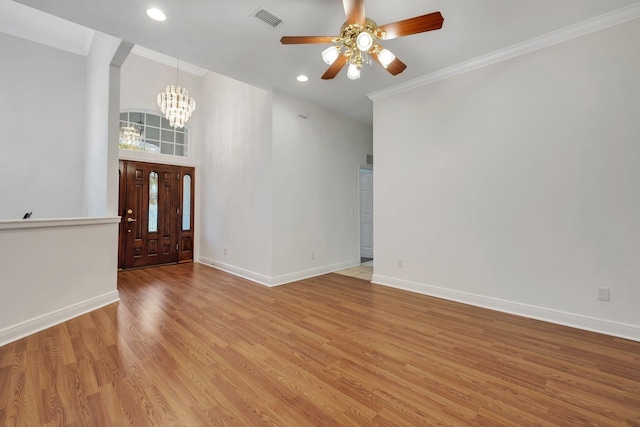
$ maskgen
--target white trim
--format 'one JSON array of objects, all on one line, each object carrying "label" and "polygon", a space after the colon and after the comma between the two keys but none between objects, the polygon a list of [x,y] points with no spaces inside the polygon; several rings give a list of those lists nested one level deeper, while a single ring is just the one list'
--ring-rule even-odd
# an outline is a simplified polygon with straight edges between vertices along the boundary
[{"label": "white trim", "polygon": [[93,30],[89,30],[86,34],[84,39],[82,51],[82,55],[87,57],[89,53],[93,44],[93,41],[95,37],[96,33],[97,32]]},{"label": "white trim", "polygon": [[434,72],[402,83],[388,88],[373,92],[367,95],[372,101],[381,100],[395,95],[422,87],[468,72],[500,62],[579,37],[635,19],[640,17],[640,2],[633,4],[544,35],[490,53]]},{"label": "white trim", "polygon": [[124,149],[119,147],[119,160],[124,160],[140,162],[163,164],[168,165],[198,167],[196,160],[190,156],[180,156],[148,152],[142,152]]},{"label": "white trim", "polygon": [[360,259],[357,259],[320,267],[316,268],[278,276],[271,278],[271,282],[270,286],[277,286],[301,280],[326,274],[360,265]]},{"label": "white trim", "polygon": [[270,277],[228,264],[227,264],[204,257],[198,257],[197,262],[226,272],[249,280],[265,286],[270,286]]},{"label": "white trim", "polygon": [[274,277],[267,276],[238,267],[203,257],[199,257],[197,262],[252,281],[265,286],[273,287],[325,274],[360,265],[360,259],[352,260],[302,271],[296,272]]},{"label": "white trim", "polygon": [[120,223],[120,216],[116,217],[97,217],[75,218],[59,218],[55,219],[47,218],[43,219],[9,220],[0,220],[0,231],[6,230],[23,229],[54,228],[78,226],[88,226],[105,224]]},{"label": "white trim", "polygon": [[0,347],[43,330],[57,325],[79,316],[116,302],[120,300],[118,292],[119,291],[115,290],[110,292],[55,311],[20,323],[16,325],[0,330]]},{"label": "white trim", "polygon": [[381,275],[375,273],[372,278],[372,283],[453,301],[547,322],[618,337],[640,342],[640,325],[633,325],[545,308],[484,296],[444,288],[405,280]]}]

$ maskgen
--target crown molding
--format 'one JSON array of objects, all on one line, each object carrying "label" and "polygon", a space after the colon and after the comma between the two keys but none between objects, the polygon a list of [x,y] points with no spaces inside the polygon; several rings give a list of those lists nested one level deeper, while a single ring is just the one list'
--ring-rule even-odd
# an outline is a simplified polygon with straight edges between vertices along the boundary
[{"label": "crown molding", "polygon": [[544,35],[490,53],[434,72],[391,87],[370,93],[366,95],[373,101],[379,100],[428,85],[484,67],[551,46],[617,25],[640,17],[640,1],[633,4],[604,14]]},{"label": "crown molding", "polygon": [[[150,49],[143,47],[139,45],[135,45],[132,50],[131,53],[162,64],[172,67],[176,67],[177,59]],[[180,71],[184,71],[197,76],[202,77],[208,72],[208,70],[192,64],[179,60],[179,67]]]}]

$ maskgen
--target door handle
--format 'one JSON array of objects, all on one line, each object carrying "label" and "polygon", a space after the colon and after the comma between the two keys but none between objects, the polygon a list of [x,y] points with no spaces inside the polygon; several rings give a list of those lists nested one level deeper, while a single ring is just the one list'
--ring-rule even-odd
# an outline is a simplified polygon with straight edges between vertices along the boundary
[{"label": "door handle", "polygon": [[131,218],[127,218],[127,222],[129,223],[137,221],[136,219]]}]

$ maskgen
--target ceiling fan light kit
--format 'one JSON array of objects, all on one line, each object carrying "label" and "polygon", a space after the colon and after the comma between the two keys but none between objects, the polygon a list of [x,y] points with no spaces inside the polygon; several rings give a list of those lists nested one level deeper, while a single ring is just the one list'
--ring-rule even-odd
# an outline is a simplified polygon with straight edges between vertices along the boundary
[{"label": "ceiling fan light kit", "polygon": [[322,60],[331,67],[323,74],[322,79],[333,79],[344,66],[348,63],[347,77],[352,80],[359,79],[363,63],[372,64],[372,59],[379,63],[392,75],[397,75],[406,69],[406,65],[401,61],[390,51],[379,44],[378,40],[386,40],[419,33],[440,29],[444,20],[440,12],[436,12],[380,26],[364,15],[364,0],[343,0],[347,21],[343,24],[338,37],[322,36],[286,36],[281,38],[281,44],[301,44],[332,43],[336,44],[322,51]]},{"label": "ceiling fan light kit", "polygon": [[363,52],[367,52],[373,45],[374,38],[370,33],[364,30],[357,35],[356,40],[356,44],[359,50]]},{"label": "ceiling fan light kit", "polygon": [[348,78],[352,80],[356,80],[360,78],[360,74],[361,64],[359,65],[352,63],[350,63],[348,68],[347,75]]},{"label": "ceiling fan light kit", "polygon": [[387,69],[390,64],[396,59],[396,57],[393,53],[386,49],[382,49],[378,54],[378,59],[381,65],[386,69]]},{"label": "ceiling fan light kit", "polygon": [[339,46],[330,46],[329,48],[325,49],[322,53],[322,57],[324,62],[328,65],[332,65],[341,53],[341,50]]}]

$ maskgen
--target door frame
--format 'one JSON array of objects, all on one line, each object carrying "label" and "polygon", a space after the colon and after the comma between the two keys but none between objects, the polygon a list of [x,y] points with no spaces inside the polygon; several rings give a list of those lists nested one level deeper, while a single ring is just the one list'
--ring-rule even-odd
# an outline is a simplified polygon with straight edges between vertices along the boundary
[{"label": "door frame", "polygon": [[[359,255],[360,259],[363,258],[362,253],[362,218],[361,193],[361,174],[360,170],[370,170],[373,175],[374,168],[372,164],[360,164],[358,167],[358,243]],[[372,229],[372,252],[375,251],[373,231]],[[373,181],[372,184],[373,187]]]},{"label": "door frame", "polygon": [[[158,169],[169,167],[179,170],[178,181],[176,189],[177,193],[175,206],[179,206],[180,211],[175,218],[174,230],[177,249],[176,260],[169,264],[194,262],[196,255],[195,245],[196,227],[195,215],[196,195],[196,165],[165,163],[135,159],[121,158],[119,162],[119,183],[118,210],[120,217],[118,244],[118,269],[153,267],[157,265],[167,265],[162,263],[145,266],[127,266],[127,232],[128,228],[126,222],[128,205],[127,200],[127,167],[130,163],[137,164],[141,163],[147,166],[154,166]],[[182,230],[182,222],[183,180],[185,175],[191,175],[190,192],[190,230]]]}]

